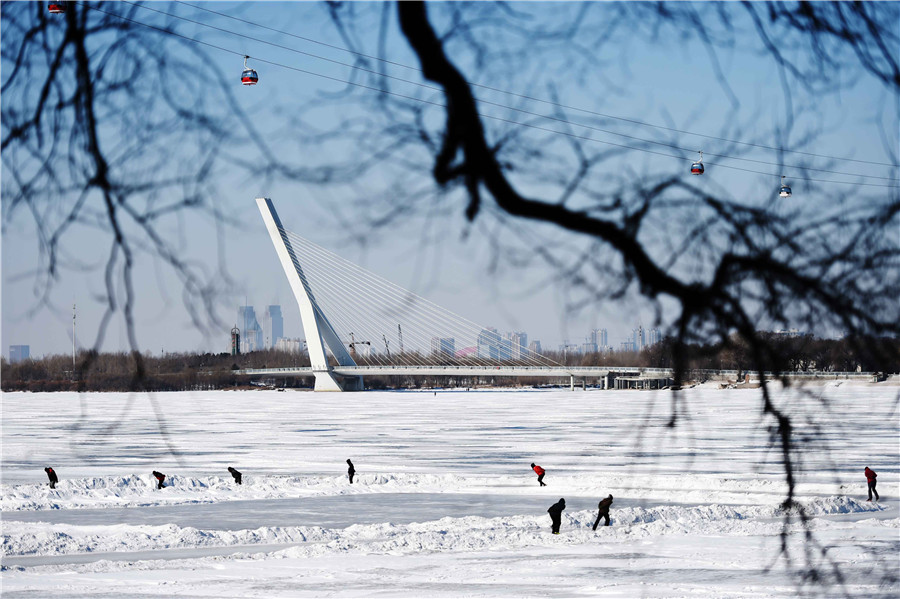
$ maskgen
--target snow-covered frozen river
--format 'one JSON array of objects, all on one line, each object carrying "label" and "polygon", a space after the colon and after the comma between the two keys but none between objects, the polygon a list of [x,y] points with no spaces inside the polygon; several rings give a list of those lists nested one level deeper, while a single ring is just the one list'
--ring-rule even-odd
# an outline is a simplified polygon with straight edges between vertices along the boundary
[{"label": "snow-covered frozen river", "polygon": [[[813,537],[806,537],[795,516],[788,525],[788,557],[779,554],[787,488],[779,447],[774,446],[757,390],[692,389],[676,397],[669,392],[561,391],[379,392],[320,394],[305,392],[214,392],[143,395],[5,393],[2,397],[2,593],[4,597],[190,596],[194,597],[423,596],[783,597],[814,588],[800,582],[803,570],[817,567],[828,582],[839,568],[845,586],[814,587],[825,594],[891,598],[900,592],[896,565],[900,559],[900,431],[896,385],[845,385],[776,392],[776,404],[794,420],[796,492]],[[613,493],[612,526],[592,531],[598,499]],[[547,507],[565,496],[562,535],[550,535]],[[881,502],[866,502],[864,466],[878,471]],[[49,490],[43,468],[50,465],[60,474],[58,489]],[[547,487],[537,487],[532,461],[545,467]],[[353,486],[346,479],[346,458],[352,458],[359,474]],[[225,469],[231,465],[244,472],[244,485],[236,486]],[[156,490],[151,470],[167,473],[167,489]],[[668,426],[673,404],[679,414],[675,428]]]}]

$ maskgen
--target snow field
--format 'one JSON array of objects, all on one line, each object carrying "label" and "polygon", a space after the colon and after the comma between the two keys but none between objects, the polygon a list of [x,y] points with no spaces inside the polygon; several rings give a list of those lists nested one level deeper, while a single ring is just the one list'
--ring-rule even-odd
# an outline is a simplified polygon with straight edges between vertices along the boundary
[{"label": "snow field", "polygon": [[[898,594],[900,429],[895,391],[878,385],[778,391],[776,403],[792,416],[798,440],[796,499],[803,507],[813,542],[807,538],[796,514],[786,526],[784,475],[755,391],[693,389],[679,396],[677,428],[666,427],[673,401],[669,392],[523,391],[322,394],[258,392],[139,395],[115,394],[2,394],[2,581],[4,597],[187,596],[195,597],[422,596],[780,597],[811,589],[827,596],[893,597]],[[802,587],[807,550],[818,568],[840,567],[845,585]],[[546,508],[560,497],[568,499],[560,536],[550,535]],[[598,499],[613,493],[612,526],[592,531]],[[879,472],[880,503],[866,503],[862,468],[867,465]],[[534,461],[547,469],[547,488],[538,488],[529,466]],[[52,465],[61,477],[56,490],[49,490],[42,467]],[[278,515],[297,509],[303,525],[278,525]],[[344,460],[350,457],[359,470],[355,484],[348,485]],[[236,486],[224,469],[231,464],[244,473],[244,485]],[[166,489],[156,490],[152,469],[167,473]],[[791,561],[778,557],[784,530]]]}]

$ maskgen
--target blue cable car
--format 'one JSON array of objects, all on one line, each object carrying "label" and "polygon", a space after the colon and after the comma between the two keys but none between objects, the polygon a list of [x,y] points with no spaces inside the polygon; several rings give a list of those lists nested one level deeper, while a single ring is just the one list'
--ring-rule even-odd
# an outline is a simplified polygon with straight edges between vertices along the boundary
[{"label": "blue cable car", "polygon": [[780,189],[779,196],[783,198],[791,197],[792,193],[791,188],[784,183],[785,176],[782,176],[781,186]]},{"label": "blue cable car", "polygon": [[60,14],[66,12],[66,6],[64,2],[59,2],[55,3],[49,3],[48,8],[49,13],[54,14]]},{"label": "blue cable car", "polygon": [[244,61],[244,69],[241,76],[241,81],[243,85],[256,85],[258,82],[258,76],[257,72],[253,69],[247,66],[247,61],[249,58],[249,56],[245,56]]},{"label": "blue cable car", "polygon": [[691,175],[702,175],[704,172],[704,166],[702,162],[702,151],[699,151],[700,157],[698,161],[692,163],[691,168]]}]

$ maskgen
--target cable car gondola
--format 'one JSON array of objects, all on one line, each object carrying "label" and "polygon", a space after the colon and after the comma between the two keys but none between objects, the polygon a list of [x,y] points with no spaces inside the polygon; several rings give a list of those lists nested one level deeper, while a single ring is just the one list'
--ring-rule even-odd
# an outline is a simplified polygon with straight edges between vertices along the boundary
[{"label": "cable car gondola", "polygon": [[784,183],[785,176],[782,176],[781,186],[780,189],[779,196],[783,198],[791,197],[792,193],[791,188]]},{"label": "cable car gondola", "polygon": [[59,2],[55,3],[49,3],[48,8],[49,13],[54,14],[60,14],[66,12],[66,6],[65,2]]},{"label": "cable car gondola", "polygon": [[244,69],[241,76],[241,81],[243,85],[256,85],[258,81],[258,76],[257,72],[253,69],[247,66],[247,61],[249,58],[249,56],[244,56]]},{"label": "cable car gondola", "polygon": [[699,151],[700,157],[698,161],[692,163],[691,168],[691,175],[702,175],[704,172],[704,166],[702,162],[702,151]]}]

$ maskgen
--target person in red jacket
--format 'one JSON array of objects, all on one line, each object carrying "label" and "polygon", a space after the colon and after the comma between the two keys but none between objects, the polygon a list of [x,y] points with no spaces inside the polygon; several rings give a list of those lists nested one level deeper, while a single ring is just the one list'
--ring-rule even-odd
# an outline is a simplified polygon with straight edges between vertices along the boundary
[{"label": "person in red jacket", "polygon": [[547,486],[542,480],[545,474],[545,470],[538,465],[532,462],[531,467],[538,476],[538,481],[541,486]]},{"label": "person in red jacket", "polygon": [[164,482],[166,475],[162,473],[157,471],[152,471],[152,475],[157,479],[158,483],[157,489],[161,489],[165,487]]},{"label": "person in red jacket", "polygon": [[867,501],[871,501],[873,493],[877,502],[879,499],[879,495],[876,490],[876,481],[877,475],[874,471],[867,467],[866,467],[864,471],[868,484],[868,497]]}]

